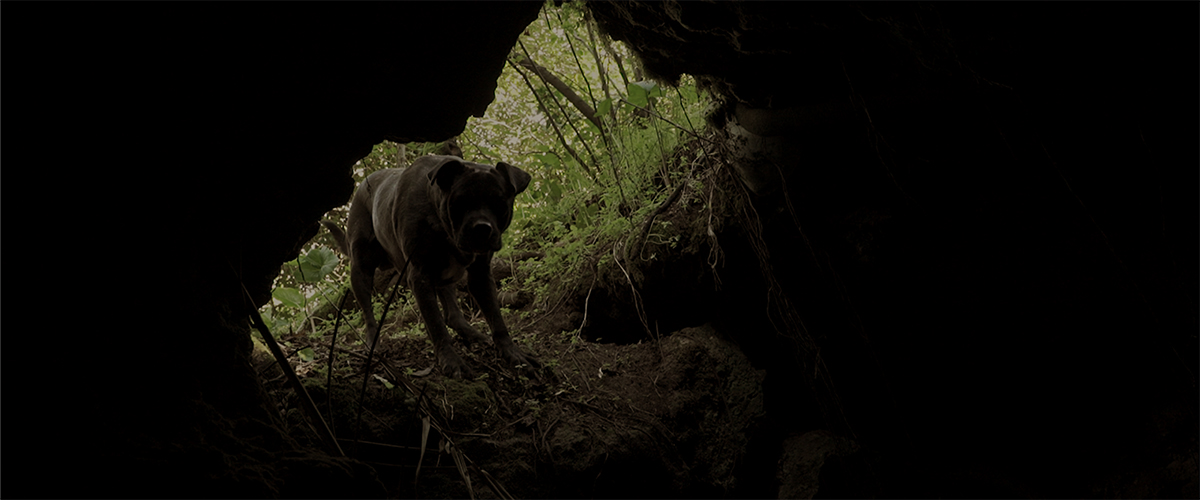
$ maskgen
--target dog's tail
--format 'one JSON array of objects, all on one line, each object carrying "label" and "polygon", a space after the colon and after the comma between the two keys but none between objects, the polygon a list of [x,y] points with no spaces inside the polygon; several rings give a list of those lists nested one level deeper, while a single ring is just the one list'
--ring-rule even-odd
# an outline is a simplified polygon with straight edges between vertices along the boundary
[{"label": "dog's tail", "polygon": [[344,255],[350,255],[349,250],[347,247],[345,232],[333,222],[326,220],[322,220],[321,223],[330,233],[334,239],[337,247]]}]

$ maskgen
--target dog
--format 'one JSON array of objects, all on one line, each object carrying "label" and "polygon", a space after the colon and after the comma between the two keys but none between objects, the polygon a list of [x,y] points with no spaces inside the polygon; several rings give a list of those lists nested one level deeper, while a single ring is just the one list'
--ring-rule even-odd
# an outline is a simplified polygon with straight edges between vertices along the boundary
[{"label": "dog", "polygon": [[[511,223],[515,197],[529,186],[531,175],[514,166],[499,161],[495,166],[470,162],[455,156],[429,155],[416,159],[410,167],[379,170],[366,178],[353,195],[346,232],[330,221],[321,222],[332,234],[342,252],[351,257],[351,285],[366,322],[367,341],[374,343],[379,333],[371,302],[375,270],[393,268],[403,272],[408,265],[407,278],[444,374],[454,378],[470,377],[473,373],[449,343],[448,326],[457,332],[461,341],[468,345],[488,339],[468,323],[456,302],[455,285],[467,274],[469,292],[478,304],[492,332],[492,339],[501,356],[515,365],[540,366],[536,360],[513,343],[500,312],[495,284],[491,274],[492,254],[502,248],[501,236]],[[439,299],[445,311],[444,318],[437,306]]]}]

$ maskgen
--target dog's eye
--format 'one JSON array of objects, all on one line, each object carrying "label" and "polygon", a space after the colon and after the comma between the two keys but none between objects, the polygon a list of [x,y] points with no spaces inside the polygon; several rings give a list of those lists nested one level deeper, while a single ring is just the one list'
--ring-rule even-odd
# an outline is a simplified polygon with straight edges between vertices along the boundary
[{"label": "dog's eye", "polygon": [[511,206],[503,203],[499,204],[494,204],[491,208],[493,212],[505,219],[511,218]]}]

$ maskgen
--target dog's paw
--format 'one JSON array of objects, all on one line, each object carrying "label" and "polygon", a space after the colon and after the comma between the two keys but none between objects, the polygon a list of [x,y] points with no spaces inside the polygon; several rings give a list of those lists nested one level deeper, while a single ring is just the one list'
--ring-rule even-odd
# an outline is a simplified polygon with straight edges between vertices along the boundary
[{"label": "dog's paw", "polygon": [[519,366],[524,365],[529,368],[536,369],[542,366],[538,360],[512,343],[500,347],[499,349],[503,358],[514,366]]},{"label": "dog's paw", "polygon": [[481,333],[477,330],[471,327],[463,329],[456,329],[459,341],[466,346],[469,347],[477,345],[485,345],[490,341],[489,337]]},{"label": "dog's paw", "polygon": [[474,378],[474,373],[461,357],[456,353],[448,348],[438,354],[439,361],[444,376],[457,379]]},{"label": "dog's paw", "polygon": [[489,342],[489,337],[481,333],[470,324],[466,319],[460,315],[456,317],[447,318],[447,326],[456,332],[458,341],[468,348],[475,345],[485,345]]}]

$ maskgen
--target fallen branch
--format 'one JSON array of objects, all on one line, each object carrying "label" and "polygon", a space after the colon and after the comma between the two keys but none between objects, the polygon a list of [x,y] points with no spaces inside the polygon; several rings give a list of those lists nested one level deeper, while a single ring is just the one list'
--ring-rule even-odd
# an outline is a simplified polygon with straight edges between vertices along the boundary
[{"label": "fallen branch", "polygon": [[544,67],[538,64],[528,57],[526,57],[516,63],[523,67],[534,72],[547,84],[553,87],[557,90],[579,111],[600,130],[603,130],[603,125],[596,115],[596,110],[588,104],[568,85],[552,72]]},{"label": "fallen branch", "polygon": [[525,72],[521,70],[519,65],[511,60],[507,60],[508,64],[521,76],[550,124],[561,144],[570,156],[574,158],[578,164],[582,166],[585,172],[593,181],[597,181],[596,176],[573,148],[566,141],[559,126],[549,111],[549,109],[541,100]]}]

